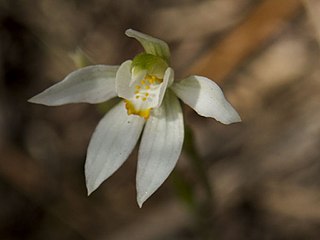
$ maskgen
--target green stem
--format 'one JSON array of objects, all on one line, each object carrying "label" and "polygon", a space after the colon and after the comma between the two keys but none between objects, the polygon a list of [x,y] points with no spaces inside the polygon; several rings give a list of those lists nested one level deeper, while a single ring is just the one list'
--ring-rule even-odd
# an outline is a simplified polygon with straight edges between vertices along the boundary
[{"label": "green stem", "polygon": [[185,128],[185,135],[184,150],[187,154],[189,156],[190,162],[196,173],[198,177],[200,182],[206,193],[207,201],[212,203],[213,199],[213,195],[211,186],[209,178],[207,174],[207,172],[203,162],[196,148],[194,139],[192,131],[187,125]]},{"label": "green stem", "polygon": [[192,131],[189,127],[185,127],[185,135],[184,150],[187,155],[192,167],[193,168],[201,187],[205,193],[205,199],[197,200],[195,193],[193,185],[184,175],[182,171],[176,170],[173,175],[174,185],[177,193],[182,201],[186,204],[192,215],[194,215],[196,230],[197,228],[197,237],[200,239],[206,239],[210,240],[214,239],[213,219],[214,215],[213,202],[213,194],[209,178],[204,164],[196,148],[195,143],[193,136]]}]

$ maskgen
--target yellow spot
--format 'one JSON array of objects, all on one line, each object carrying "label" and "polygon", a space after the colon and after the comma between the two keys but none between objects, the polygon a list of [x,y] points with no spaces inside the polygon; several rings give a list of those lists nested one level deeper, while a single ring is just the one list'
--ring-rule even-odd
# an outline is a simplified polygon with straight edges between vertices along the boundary
[{"label": "yellow spot", "polygon": [[138,94],[139,94],[139,91],[138,90],[133,93]]},{"label": "yellow spot", "polygon": [[147,84],[146,83],[145,80],[141,80],[140,84],[141,83],[143,85]]},{"label": "yellow spot", "polygon": [[146,101],[147,98],[145,97],[141,100]]},{"label": "yellow spot", "polygon": [[145,93],[145,96],[148,97],[149,95],[149,93]]},{"label": "yellow spot", "polygon": [[139,99],[140,96],[135,96],[136,99]]},{"label": "yellow spot", "polygon": [[134,87],[138,90],[142,89],[141,88],[141,86],[137,85]]},{"label": "yellow spot", "polygon": [[145,87],[148,91],[150,88],[150,86],[148,85]]},{"label": "yellow spot", "polygon": [[150,115],[150,109],[151,111],[150,107],[149,109],[142,110],[139,112],[139,116],[144,117],[146,119],[148,119]]},{"label": "yellow spot", "polygon": [[150,84],[154,84],[154,77],[149,77],[148,80]]},{"label": "yellow spot", "polygon": [[148,119],[150,115],[151,108],[144,109],[138,110],[136,110],[133,104],[129,100],[125,100],[125,106],[127,110],[128,115],[131,115],[132,114],[140,116],[146,119]]}]

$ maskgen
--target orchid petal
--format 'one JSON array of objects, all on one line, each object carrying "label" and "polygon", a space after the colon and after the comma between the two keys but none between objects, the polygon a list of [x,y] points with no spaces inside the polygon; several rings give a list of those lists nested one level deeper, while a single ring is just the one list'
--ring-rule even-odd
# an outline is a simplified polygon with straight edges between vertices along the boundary
[{"label": "orchid petal", "polygon": [[159,107],[161,104],[163,100],[165,93],[167,89],[168,85],[172,83],[174,78],[174,72],[172,68],[167,68],[164,75],[163,81],[160,85],[159,92],[157,96],[157,98],[155,98],[154,107]]},{"label": "orchid petal", "polygon": [[71,103],[78,103],[82,102],[91,103],[98,103],[106,101],[116,96],[115,87],[115,79],[118,66],[94,65],[95,66],[90,66],[79,69],[71,73],[62,81],[52,86],[35,96],[28,100],[29,102],[47,105],[50,106],[56,106]]},{"label": "orchid petal", "polygon": [[116,74],[116,81],[115,85],[116,91],[119,97],[126,99],[129,99],[133,97],[135,89],[131,86],[135,83],[133,81],[132,83],[131,66],[132,62],[131,60],[127,60],[121,64]]},{"label": "orchid petal", "polygon": [[196,111],[200,115],[206,117],[211,117],[222,123],[227,124],[233,123],[242,121],[239,115],[236,111],[226,99],[222,91],[218,85],[211,80],[207,78],[199,76],[191,76],[176,83],[174,83],[171,88],[176,94],[180,99]]},{"label": "orchid petal", "polygon": [[138,140],[144,124],[144,119],[135,115],[128,116],[123,101],[109,111],[99,123],[91,139],[88,149],[85,167],[86,182],[88,193],[89,194],[99,187],[100,184],[114,173],[124,162],[132,151]]},{"label": "orchid petal", "polygon": [[178,159],[181,152],[184,136],[184,132],[183,117],[181,107],[179,101],[175,95],[170,92],[167,92],[163,103],[160,108],[154,110],[147,122],[144,130],[139,151],[136,181],[137,189],[137,202],[140,207],[160,186],[166,179],[172,171]]},{"label": "orchid petal", "polygon": [[125,33],[128,37],[130,37],[134,38],[139,41],[141,45],[142,45],[146,52],[146,53],[153,54],[153,55],[161,57],[168,61],[170,57],[170,51],[168,46],[167,43],[159,39],[155,38],[143,33],[136,31],[132,29],[128,29]]}]

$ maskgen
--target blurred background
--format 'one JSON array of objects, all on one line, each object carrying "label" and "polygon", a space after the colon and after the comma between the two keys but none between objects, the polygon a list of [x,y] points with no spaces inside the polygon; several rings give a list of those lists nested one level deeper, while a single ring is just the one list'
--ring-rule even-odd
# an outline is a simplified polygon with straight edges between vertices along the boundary
[{"label": "blurred background", "polygon": [[[131,239],[135,240],[208,239],[229,240],[238,239],[281,240],[320,239],[320,70],[319,66],[320,22],[320,2],[316,0],[158,0],[96,0],[92,1],[80,0],[0,0],[0,239],[7,240],[23,239],[114,240]],[[184,105],[185,122],[192,131],[197,158],[202,158],[195,166],[186,151],[182,154],[175,171],[156,193],[139,209],[137,205],[135,188],[136,150],[123,166],[91,196],[87,198],[83,169],[88,142],[102,114],[93,104],[76,104],[57,107],[48,107],[27,103],[27,99],[62,79],[78,67],[77,63],[82,59],[97,64],[119,65],[142,50],[138,43],[123,34],[126,28],[132,28],[165,40],[171,48],[171,62],[177,79],[193,74],[203,75],[215,80],[224,90],[227,97],[240,114],[244,122],[226,126],[200,116]],[[206,172],[205,182],[198,167]],[[204,182],[209,183],[210,198]]]}]

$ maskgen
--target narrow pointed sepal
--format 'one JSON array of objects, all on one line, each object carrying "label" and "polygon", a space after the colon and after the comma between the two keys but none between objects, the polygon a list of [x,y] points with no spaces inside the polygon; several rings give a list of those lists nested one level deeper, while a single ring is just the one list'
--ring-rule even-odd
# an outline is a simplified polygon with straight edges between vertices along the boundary
[{"label": "narrow pointed sepal", "polygon": [[164,101],[160,108],[154,109],[146,124],[141,141],[138,157],[138,163],[136,180],[137,194],[137,202],[140,207],[161,185],[167,178],[175,166],[181,152],[184,136],[184,130],[183,117],[180,102],[174,94],[168,91],[165,96]]},{"label": "narrow pointed sepal", "polygon": [[97,65],[93,65],[79,69],[69,74],[66,78],[35,96],[29,99],[28,102],[52,106],[57,106],[65,104],[74,103],[86,102],[87,103],[98,103],[106,101],[116,96],[117,96],[115,89],[115,79],[118,66]]},{"label": "narrow pointed sepal", "polygon": [[125,106],[124,102],[121,102],[108,112],[99,123],[92,137],[88,148],[85,166],[86,186],[89,194],[98,188],[101,183],[109,177],[121,166],[131,153],[139,138],[144,124],[144,118],[134,115],[128,115]]},{"label": "narrow pointed sepal", "polygon": [[191,76],[184,79],[179,82],[173,84],[171,88],[181,100],[195,110],[201,116],[214,118],[218,121],[225,124],[229,124],[242,121],[239,115],[237,112],[227,100],[224,95],[220,87],[215,83],[211,80],[205,77],[199,76]]},{"label": "narrow pointed sepal", "polygon": [[134,38],[139,41],[147,53],[160,57],[167,61],[169,60],[170,56],[170,52],[168,44],[162,40],[153,37],[143,33],[136,31],[132,29],[127,29],[125,33],[128,37],[130,37]]}]

